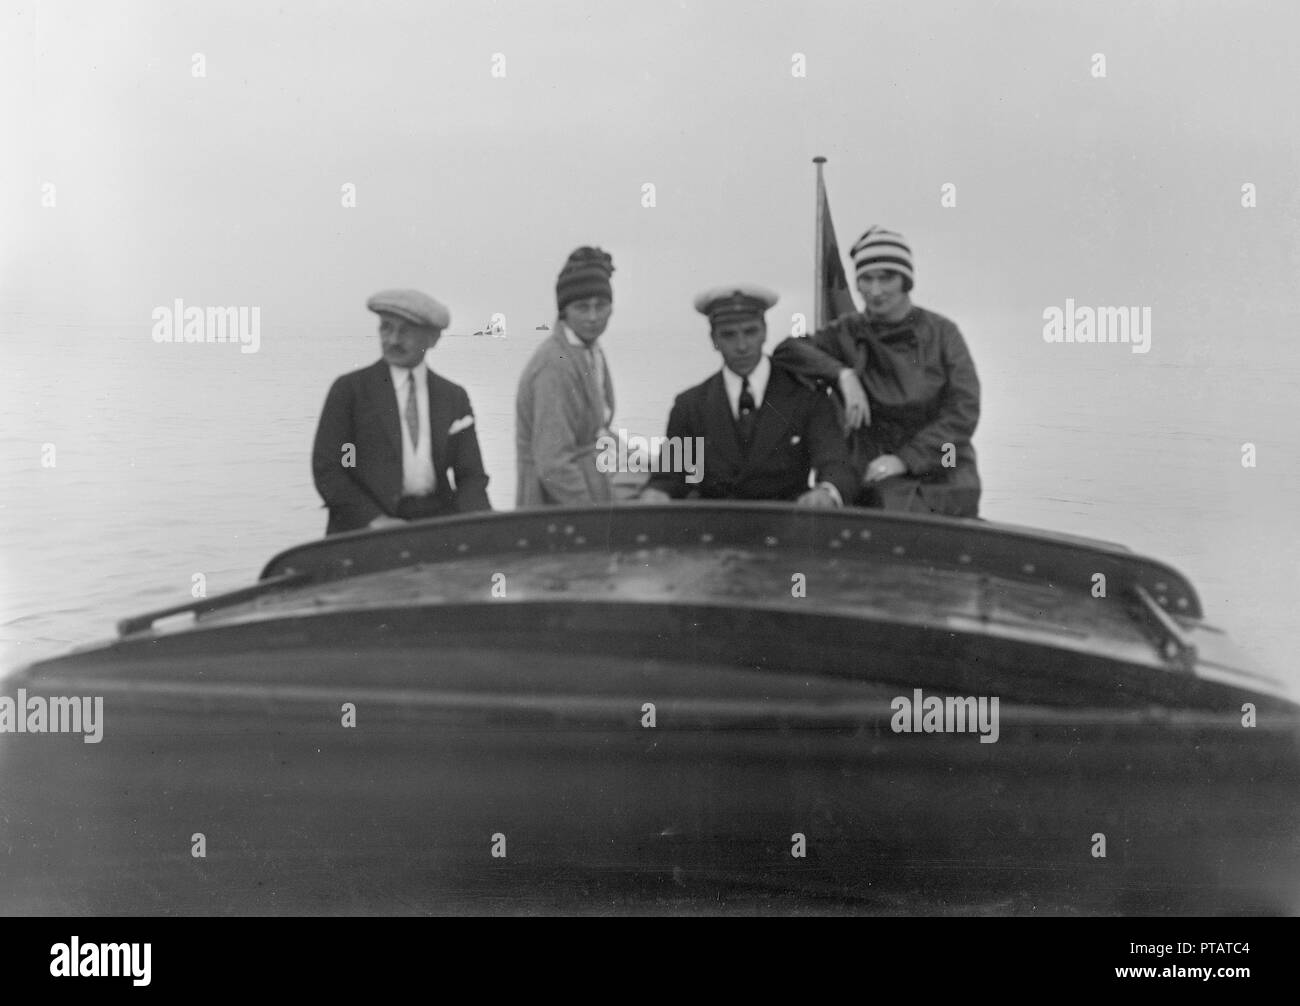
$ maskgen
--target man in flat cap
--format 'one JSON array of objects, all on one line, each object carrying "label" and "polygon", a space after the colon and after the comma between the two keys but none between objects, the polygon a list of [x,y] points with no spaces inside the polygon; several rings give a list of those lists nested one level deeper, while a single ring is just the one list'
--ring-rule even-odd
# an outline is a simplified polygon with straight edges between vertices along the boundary
[{"label": "man in flat cap", "polygon": [[399,524],[405,521],[470,511],[491,509],[471,405],[466,390],[429,370],[424,359],[450,321],[449,311],[435,299],[416,290],[387,290],[370,297],[366,306],[378,315],[382,358],[372,365],[337,378],[327,395],[314,442],[312,464],[315,485],[330,511],[326,534]]},{"label": "man in flat cap", "polygon": [[559,316],[550,336],[538,347],[519,378],[516,401],[517,506],[606,504],[613,500],[612,476],[597,468],[597,442],[608,430],[614,407],[613,383],[598,341],[606,329],[612,312],[612,258],[599,248],[580,247],[570,255],[557,279],[556,293]]},{"label": "man in flat cap", "polygon": [[709,318],[712,343],[723,359],[722,371],[676,397],[668,422],[667,438],[701,437],[704,448],[703,478],[693,487],[682,472],[661,471],[652,476],[639,498],[648,501],[682,498],[693,490],[708,499],[791,500],[806,506],[839,506],[852,501],[858,482],[831,399],[825,394],[804,386],[784,371],[774,368],[762,349],[766,338],[765,311],[776,303],[778,295],[758,286],[739,284],[711,289],[697,296],[694,307]]}]

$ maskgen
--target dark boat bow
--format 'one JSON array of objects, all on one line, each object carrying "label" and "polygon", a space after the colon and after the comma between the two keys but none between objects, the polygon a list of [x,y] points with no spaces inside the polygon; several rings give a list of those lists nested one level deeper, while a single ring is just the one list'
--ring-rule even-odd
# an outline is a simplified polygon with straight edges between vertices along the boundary
[{"label": "dark boat bow", "polygon": [[[134,911],[359,911],[828,909],[882,912],[1282,912],[1300,909],[1297,707],[1281,683],[1254,669],[1204,617],[1193,587],[1172,568],[1111,545],[978,522],[762,505],[697,503],[471,515],[325,539],[276,555],[255,587],[126,620],[115,642],[31,667],[8,680],[6,691],[105,695],[105,740],[97,746],[0,736],[0,794],[22,810],[30,835],[10,823],[0,909]],[[924,729],[922,702],[963,698],[996,718],[995,731]],[[211,832],[207,858],[195,860],[187,839]],[[141,884],[111,883],[82,862]],[[59,777],[57,797],[30,781]]]}]

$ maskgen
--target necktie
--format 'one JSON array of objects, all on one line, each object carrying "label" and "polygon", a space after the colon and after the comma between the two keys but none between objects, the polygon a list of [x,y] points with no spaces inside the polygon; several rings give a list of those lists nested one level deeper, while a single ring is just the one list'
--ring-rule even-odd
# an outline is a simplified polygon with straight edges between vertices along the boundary
[{"label": "necktie", "polygon": [[413,447],[419,447],[419,412],[413,371],[408,373],[407,394],[405,409],[405,418]]},{"label": "necktie", "polygon": [[739,399],[739,414],[737,422],[737,429],[742,448],[747,449],[753,436],[757,418],[754,400],[747,377],[743,381],[741,393]]}]

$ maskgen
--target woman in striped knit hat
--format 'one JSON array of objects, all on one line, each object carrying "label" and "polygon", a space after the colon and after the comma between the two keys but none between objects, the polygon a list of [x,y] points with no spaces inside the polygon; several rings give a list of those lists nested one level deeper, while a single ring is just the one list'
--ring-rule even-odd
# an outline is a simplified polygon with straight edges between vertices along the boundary
[{"label": "woman in striped knit hat", "polygon": [[841,392],[853,441],[853,458],[864,475],[858,505],[962,517],[977,517],[981,486],[971,439],[979,418],[980,388],[972,358],[956,325],[945,317],[914,305],[909,296],[915,282],[911,249],[901,234],[873,225],[854,245],[851,252],[864,311],[841,317],[808,338],[788,338],[772,354],[773,363],[803,377],[823,380]]}]

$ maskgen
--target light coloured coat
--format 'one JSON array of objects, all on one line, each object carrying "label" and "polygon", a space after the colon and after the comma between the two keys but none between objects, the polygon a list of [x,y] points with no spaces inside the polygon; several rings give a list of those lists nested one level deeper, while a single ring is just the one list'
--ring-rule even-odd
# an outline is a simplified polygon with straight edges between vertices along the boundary
[{"label": "light coloured coat", "polygon": [[[569,343],[562,323],[557,320],[550,335],[537,349],[521,374],[516,397],[516,451],[517,473],[516,505],[521,508],[548,505],[602,505],[613,499],[612,476],[597,469],[597,441],[606,427],[606,410],[596,379],[582,349]],[[612,379],[600,353],[611,412],[614,401]]]}]

